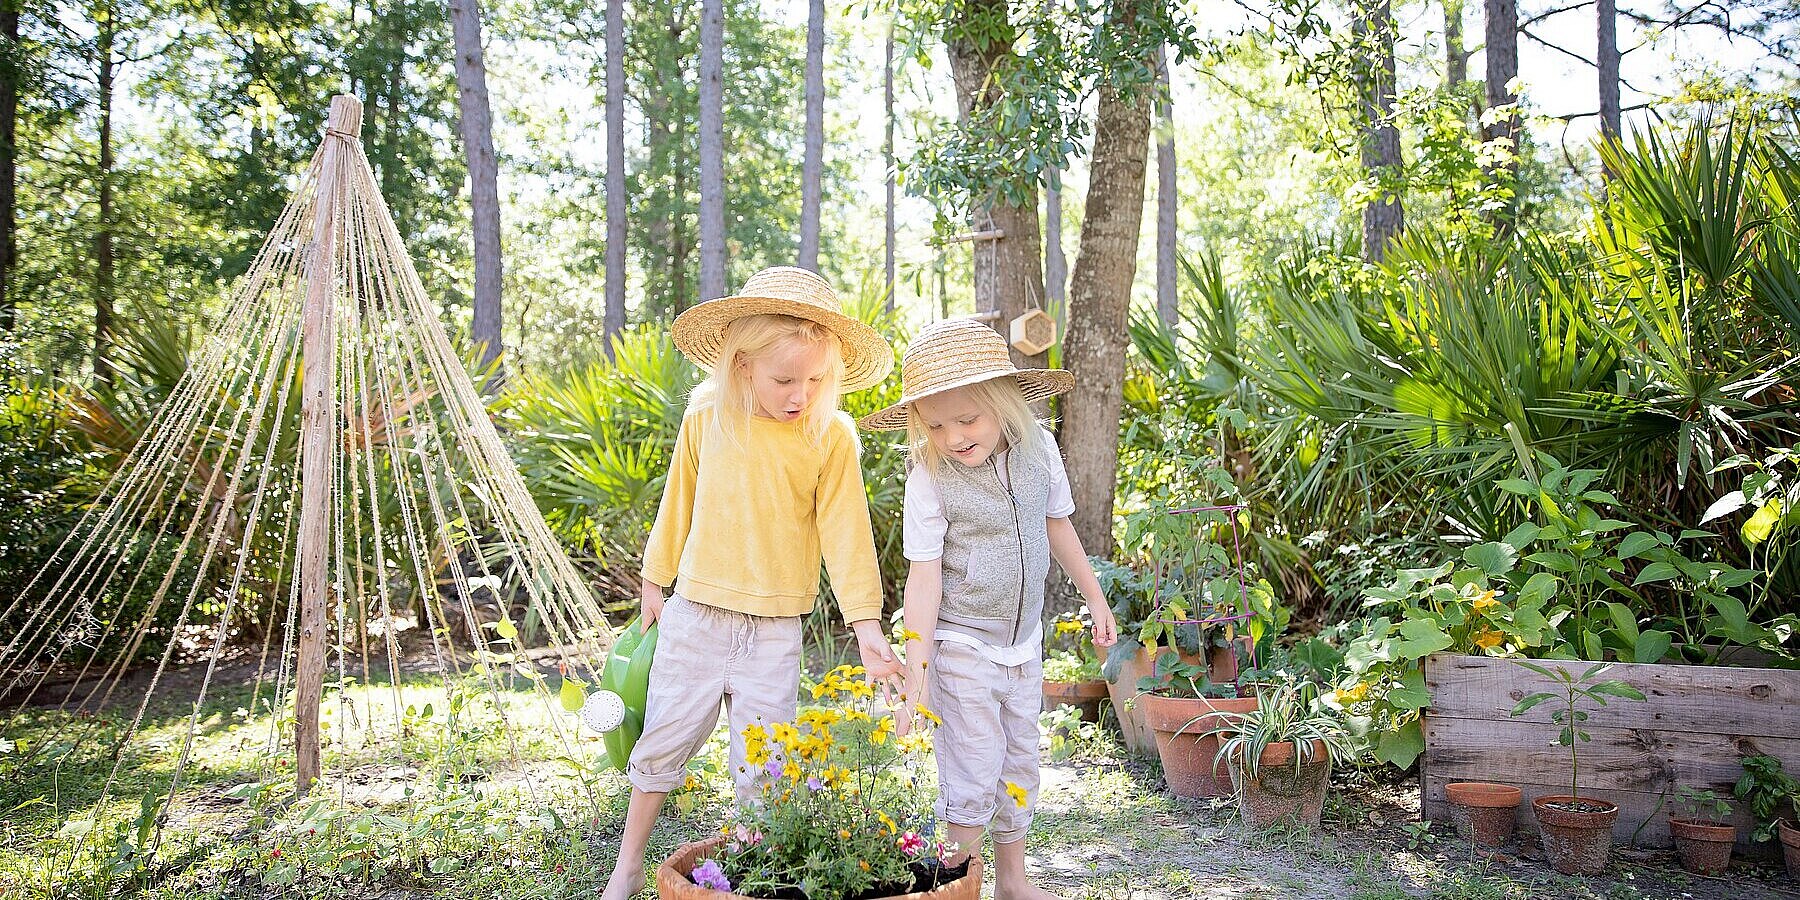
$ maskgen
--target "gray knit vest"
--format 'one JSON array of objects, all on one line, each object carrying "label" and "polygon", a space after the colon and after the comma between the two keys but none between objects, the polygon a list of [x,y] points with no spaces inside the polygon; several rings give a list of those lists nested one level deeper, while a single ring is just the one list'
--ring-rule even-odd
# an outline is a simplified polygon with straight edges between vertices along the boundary
[{"label": "gray knit vest", "polygon": [[1050,559],[1046,522],[1051,470],[1041,453],[1004,453],[1008,484],[1002,485],[993,457],[975,468],[946,460],[934,479],[947,522],[942,559],[942,595],[937,628],[967,635],[994,646],[1011,646],[1026,636],[1041,618]]}]

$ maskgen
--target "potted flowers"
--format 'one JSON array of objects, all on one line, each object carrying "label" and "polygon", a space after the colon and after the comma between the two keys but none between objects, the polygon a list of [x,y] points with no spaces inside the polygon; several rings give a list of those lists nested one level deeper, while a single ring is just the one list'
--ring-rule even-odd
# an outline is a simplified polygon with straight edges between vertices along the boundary
[{"label": "potted flowers", "polygon": [[1137,700],[1155,742],[1169,790],[1177,796],[1194,799],[1230,796],[1233,790],[1228,771],[1217,758],[1219,736],[1244,713],[1256,708],[1256,698],[1239,698],[1234,684],[1217,685],[1209,680],[1204,667],[1183,660],[1177,652],[1166,649],[1158,656],[1154,673],[1140,680]]},{"label": "potted flowers", "polygon": [[1350,757],[1348,733],[1340,714],[1320,702],[1310,682],[1261,688],[1254,707],[1233,722],[1214,726],[1213,733],[1220,743],[1216,758],[1227,765],[1236,790],[1242,818],[1253,829],[1263,829],[1281,823],[1316,829],[1320,823],[1333,760]]},{"label": "potted flowers", "polygon": [[939,900],[975,900],[981,893],[980,855],[953,869],[940,863],[950,849],[935,841],[930,795],[912,764],[930,748],[930,735],[923,731],[896,738],[894,718],[873,707],[873,688],[859,677],[860,667],[841,666],[828,674],[813,691],[815,699],[844,700],[846,704],[808,707],[792,722],[744,729],[746,762],[763,768],[760,797],[711,839],[683,845],[656,870],[657,894],[666,900],[730,897],[770,898],[803,896],[811,900],[921,896]]},{"label": "potted flowers", "polygon": [[1610,854],[1612,828],[1619,814],[1617,804],[1579,795],[1579,745],[1591,736],[1580,726],[1590,715],[1577,707],[1584,700],[1604,707],[1607,696],[1642,701],[1645,695],[1632,686],[1617,680],[1595,681],[1610,665],[1602,663],[1588,667],[1579,677],[1560,665],[1552,670],[1520,659],[1515,663],[1558,684],[1558,691],[1534,693],[1524,698],[1510,713],[1517,717],[1545,701],[1562,701],[1551,714],[1551,721],[1561,726],[1557,743],[1570,749],[1571,769],[1570,793],[1566,796],[1540,796],[1533,800],[1533,810],[1540,826],[1542,847],[1553,867],[1563,874],[1598,874],[1605,871]]},{"label": "potted flowers", "polygon": [[1730,804],[1709,790],[1697,790],[1683,785],[1677,793],[1676,807],[1687,812],[1685,816],[1671,816],[1668,821],[1671,836],[1684,867],[1691,872],[1704,875],[1719,875],[1728,868],[1736,835],[1736,827],[1725,821],[1731,812]]},{"label": "potted flowers", "polygon": [[1079,617],[1069,616],[1058,620],[1053,626],[1042,668],[1043,682],[1042,689],[1044,710],[1065,706],[1079,709],[1083,721],[1099,722],[1101,701],[1107,698],[1108,692],[1097,651],[1092,643],[1090,626]]}]

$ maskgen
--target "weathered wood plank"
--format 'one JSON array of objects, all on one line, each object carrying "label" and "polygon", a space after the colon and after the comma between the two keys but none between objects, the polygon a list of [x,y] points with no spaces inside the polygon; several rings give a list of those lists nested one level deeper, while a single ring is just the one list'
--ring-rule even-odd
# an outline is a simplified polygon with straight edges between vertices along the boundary
[{"label": "weathered wood plank", "polygon": [[[1784,670],[1617,663],[1603,677],[1625,681],[1646,694],[1646,702],[1615,700],[1602,707],[1585,706],[1591,715],[1590,724],[1597,727],[1645,728],[1674,732],[1728,732],[1739,736],[1776,737],[1800,735],[1800,671]],[[1434,718],[1475,719],[1504,719],[1516,703],[1532,692],[1555,689],[1551,681],[1504,659],[1440,654],[1427,660],[1424,673],[1432,696],[1430,714]],[[1576,672],[1588,662],[1546,663],[1567,666]]]},{"label": "weathered wood plank", "polygon": [[[1665,803],[1658,794],[1633,791],[1614,790],[1610,791],[1583,791],[1588,795],[1617,804],[1621,812],[1614,828],[1615,846],[1628,846],[1641,823],[1646,823],[1637,837],[1638,846],[1667,849],[1671,844],[1667,821],[1671,813],[1680,814],[1673,806],[1673,792]],[[1530,805],[1536,797],[1567,794],[1568,785],[1541,784],[1502,778],[1483,778],[1479,780],[1512,785],[1520,788],[1523,794],[1517,821],[1518,831],[1533,835],[1539,829]],[[1449,783],[1474,779],[1432,775],[1424,780],[1423,817],[1436,822],[1448,824],[1451,820],[1443,786]],[[1747,810],[1735,807],[1729,821],[1738,827],[1736,852],[1747,857],[1766,858],[1773,856],[1776,851],[1772,843],[1752,844],[1749,836],[1755,822]]]}]

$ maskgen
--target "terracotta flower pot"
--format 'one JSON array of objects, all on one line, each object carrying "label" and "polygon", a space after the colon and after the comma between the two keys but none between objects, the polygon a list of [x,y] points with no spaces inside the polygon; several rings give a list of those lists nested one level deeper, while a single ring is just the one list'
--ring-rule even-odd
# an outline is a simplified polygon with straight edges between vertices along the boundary
[{"label": "terracotta flower pot", "polygon": [[1543,851],[1555,869],[1560,873],[1590,875],[1603,873],[1608,867],[1613,826],[1618,816],[1618,806],[1604,801],[1570,796],[1544,796],[1534,799],[1532,807],[1540,827]]},{"label": "terracotta flower pot", "polygon": [[1459,837],[1477,847],[1490,848],[1501,847],[1510,838],[1515,827],[1517,809],[1522,797],[1522,791],[1514,786],[1479,782],[1448,783],[1445,788],[1446,798],[1450,804],[1452,818]]},{"label": "terracotta flower pot", "polygon": [[1709,875],[1721,874],[1728,868],[1736,835],[1736,827],[1710,821],[1674,818],[1668,820],[1671,836],[1685,869],[1696,874]]},{"label": "terracotta flower pot", "polygon": [[1169,790],[1177,796],[1193,799],[1231,796],[1233,790],[1227,765],[1217,759],[1219,738],[1206,733],[1218,725],[1234,721],[1236,716],[1256,709],[1257,698],[1175,698],[1147,693],[1137,699],[1152,732]]},{"label": "terracotta flower pot", "polygon": [[1260,756],[1258,774],[1252,779],[1240,760],[1233,760],[1230,766],[1232,778],[1237,789],[1241,816],[1249,827],[1260,830],[1281,823],[1315,829],[1320,825],[1325,797],[1328,790],[1331,765],[1325,742],[1314,740],[1312,758],[1296,767],[1295,743],[1291,742],[1268,743]]},{"label": "terracotta flower pot", "polygon": [[[739,898],[743,895],[704,888],[692,882],[690,876],[692,869],[716,853],[724,841],[724,837],[715,837],[708,840],[683,844],[657,868],[655,875],[656,895],[663,900],[721,900],[725,898]],[[967,873],[961,878],[927,891],[893,895],[882,900],[979,900],[982,886],[982,866],[980,854],[971,857]]]},{"label": "terracotta flower pot", "polygon": [[1139,680],[1153,673],[1153,662],[1145,650],[1140,647],[1135,655],[1124,660],[1119,669],[1116,679],[1107,683],[1107,688],[1120,728],[1123,743],[1129,751],[1139,754],[1155,753],[1155,738],[1146,721],[1141,703],[1137,701]]},{"label": "terracotta flower pot", "polygon": [[1057,682],[1046,680],[1042,684],[1043,708],[1047,710],[1062,706],[1078,708],[1081,712],[1082,721],[1098,723],[1100,716],[1100,703],[1109,696],[1108,684],[1103,680],[1097,679],[1077,682]]},{"label": "terracotta flower pot", "polygon": [[1800,826],[1785,820],[1778,822],[1778,832],[1787,871],[1790,877],[1800,879]]}]

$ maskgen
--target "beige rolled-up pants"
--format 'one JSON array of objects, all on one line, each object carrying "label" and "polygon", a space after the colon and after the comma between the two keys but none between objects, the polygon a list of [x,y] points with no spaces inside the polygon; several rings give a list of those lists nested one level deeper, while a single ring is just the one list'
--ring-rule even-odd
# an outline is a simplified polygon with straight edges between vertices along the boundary
[{"label": "beige rolled-up pants", "polygon": [[[1039,789],[1039,742],[1038,713],[1042,705],[1041,658],[1016,666],[1002,666],[988,659],[977,647],[952,641],[938,641],[928,671],[928,707],[943,720],[935,737],[939,784],[938,817],[947,823],[967,827],[987,827],[996,843],[1010,843],[1026,837]],[[1009,782],[1026,791],[1025,803],[1021,806],[1005,788]]]},{"label": "beige rolled-up pants", "polygon": [[674,594],[666,601],[659,623],[660,634],[647,687],[645,727],[631,754],[627,775],[634,786],[646,792],[667,793],[684,782],[686,764],[700,751],[716,725],[722,700],[731,730],[730,765],[739,804],[747,804],[755,794],[761,771],[750,771],[745,759],[744,728],[755,722],[766,727],[796,718],[803,629],[799,617],[762,617],[711,607]]}]

